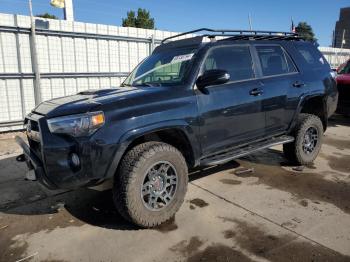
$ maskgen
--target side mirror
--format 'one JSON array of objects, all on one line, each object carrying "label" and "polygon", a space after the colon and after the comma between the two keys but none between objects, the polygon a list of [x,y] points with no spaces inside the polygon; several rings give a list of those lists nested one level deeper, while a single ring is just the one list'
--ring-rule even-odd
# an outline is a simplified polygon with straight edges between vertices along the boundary
[{"label": "side mirror", "polygon": [[209,70],[205,71],[203,75],[198,78],[196,82],[197,87],[201,89],[207,86],[214,85],[218,85],[226,83],[230,80],[230,76],[228,72],[225,70],[216,69],[212,70]]}]

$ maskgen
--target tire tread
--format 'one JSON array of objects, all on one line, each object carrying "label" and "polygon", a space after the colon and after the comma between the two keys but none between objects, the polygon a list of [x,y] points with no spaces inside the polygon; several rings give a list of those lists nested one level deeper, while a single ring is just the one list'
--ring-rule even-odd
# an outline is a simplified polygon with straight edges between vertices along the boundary
[{"label": "tire tread", "polygon": [[[295,141],[291,143],[284,144],[283,147],[283,151],[287,159],[288,159],[294,163],[296,163],[302,165],[308,165],[312,163],[313,161],[317,156],[318,152],[315,156],[312,161],[306,160],[302,157],[303,155],[301,151],[301,149],[298,145],[298,141],[304,134],[304,127],[313,124],[317,125],[321,128],[322,132],[319,136],[321,137],[323,136],[323,126],[321,121],[319,117],[315,115],[311,114],[301,113],[299,116],[298,121],[292,134],[295,137]],[[322,139],[318,143],[322,143]]]},{"label": "tire tread", "polygon": [[130,188],[138,175],[137,171],[148,158],[158,153],[166,151],[174,153],[179,158],[186,170],[186,186],[185,190],[186,192],[188,179],[187,172],[187,165],[185,160],[181,153],[173,146],[160,142],[145,142],[147,143],[140,144],[128,151],[123,158],[116,174],[114,183],[113,198],[115,205],[119,213],[127,220],[146,228],[157,226],[167,221],[177,212],[184,200],[183,197],[180,201],[181,203],[177,205],[175,210],[170,210],[173,212],[162,212],[166,214],[160,214],[158,219],[151,219],[150,217],[146,217],[140,212],[134,197],[128,193]]}]

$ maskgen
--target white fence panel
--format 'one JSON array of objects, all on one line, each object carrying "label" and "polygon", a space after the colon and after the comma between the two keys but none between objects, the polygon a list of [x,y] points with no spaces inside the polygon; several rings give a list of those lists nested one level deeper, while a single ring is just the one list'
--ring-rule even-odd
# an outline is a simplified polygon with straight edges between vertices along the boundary
[{"label": "white fence panel", "polygon": [[[175,33],[169,32],[132,28],[60,20],[40,19],[48,22],[48,28],[37,30],[37,60],[41,76],[40,85],[41,100],[46,100],[66,95],[70,95],[88,89],[98,89],[119,86],[129,72],[142,60],[149,55],[153,37],[156,45],[164,37]],[[33,70],[33,60],[30,39],[30,17],[20,15],[0,14],[0,132],[10,130],[12,126],[16,128],[20,127],[23,118],[35,105],[34,95],[35,77]]]},{"label": "white fence panel", "polygon": [[21,60],[21,68],[23,73],[28,73],[32,72],[32,65],[31,58],[30,45],[29,36],[27,35],[20,34],[18,35],[19,39],[19,49]]},{"label": "white fence panel", "polygon": [[16,39],[16,35],[13,33],[7,33],[1,32],[0,34],[0,38],[2,53],[3,64],[5,73],[14,73],[18,72],[18,62],[17,51],[16,46],[17,48]]},{"label": "white fence panel", "polygon": [[[62,96],[69,95],[88,89],[98,89],[119,86],[131,70],[142,60],[149,55],[151,48],[158,46],[161,40],[178,33],[165,31],[120,27],[116,26],[57,20],[44,19],[48,24],[48,28],[37,30],[37,40],[38,64],[41,76],[40,85],[41,100],[46,100]],[[5,14],[0,14],[0,132],[20,127],[24,117],[35,105],[35,89],[36,83],[32,65],[33,61],[31,48],[30,23],[30,17],[26,16]],[[331,64],[335,67],[350,58],[350,50],[344,50],[320,47],[320,49]],[[186,35],[176,39],[191,37],[194,35]]]},{"label": "white fence panel", "polygon": [[350,59],[350,50],[348,49],[344,49],[328,47],[319,47],[319,49],[323,54],[327,60],[330,64],[332,68],[336,68],[340,65],[344,63]]}]

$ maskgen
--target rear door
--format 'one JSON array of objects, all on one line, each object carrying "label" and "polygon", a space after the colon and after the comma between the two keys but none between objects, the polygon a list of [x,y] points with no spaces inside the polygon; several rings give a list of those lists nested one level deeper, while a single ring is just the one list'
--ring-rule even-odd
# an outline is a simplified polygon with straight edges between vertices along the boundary
[{"label": "rear door", "polygon": [[262,103],[262,110],[265,115],[265,121],[266,127],[265,129],[266,135],[276,135],[285,131],[288,127],[293,115],[294,111],[288,108],[289,99],[293,99],[290,93],[293,88],[302,88],[304,84],[300,81],[300,77],[296,67],[290,56],[282,46],[277,44],[254,44],[257,63],[260,64],[260,82],[264,91]]}]

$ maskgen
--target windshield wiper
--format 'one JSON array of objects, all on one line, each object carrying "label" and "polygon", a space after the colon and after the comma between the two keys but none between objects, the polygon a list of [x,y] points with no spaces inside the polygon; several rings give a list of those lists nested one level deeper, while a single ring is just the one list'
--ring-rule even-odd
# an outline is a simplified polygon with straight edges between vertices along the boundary
[{"label": "windshield wiper", "polygon": [[144,83],[140,84],[136,84],[133,86],[138,87],[142,87],[146,86],[149,87],[153,87],[153,85],[147,83]]},{"label": "windshield wiper", "polygon": [[139,87],[142,86],[153,87],[157,86],[161,86],[161,84],[157,83],[146,82],[144,83],[132,85],[136,87],[139,86]]},{"label": "windshield wiper", "polygon": [[130,87],[132,86],[132,85],[124,83],[119,86],[121,87],[127,87],[125,86]]}]

